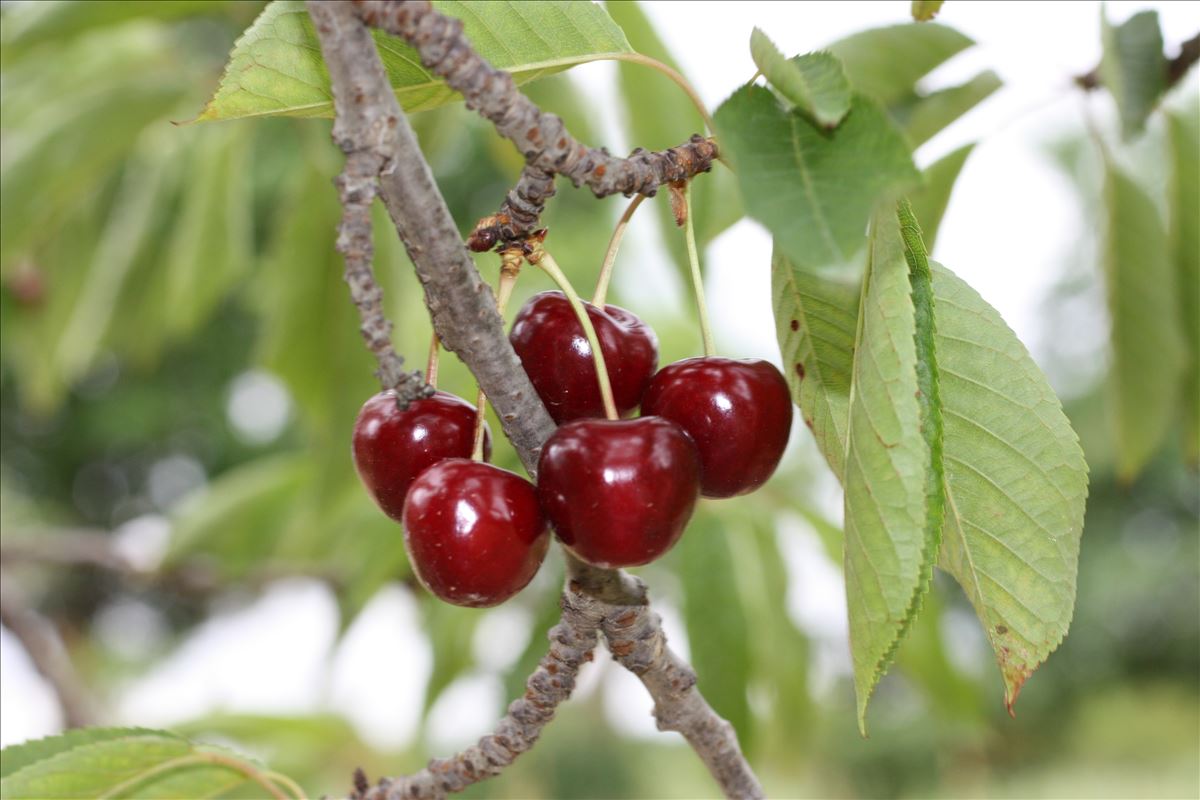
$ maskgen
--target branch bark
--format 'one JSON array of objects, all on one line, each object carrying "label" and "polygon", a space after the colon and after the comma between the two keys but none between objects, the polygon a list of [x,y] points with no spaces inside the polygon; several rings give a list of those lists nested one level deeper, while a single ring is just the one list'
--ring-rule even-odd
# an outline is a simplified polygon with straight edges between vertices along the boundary
[{"label": "branch bark", "polygon": [[[522,147],[532,168],[569,175],[583,163],[596,180],[603,180],[611,162],[614,191],[648,191],[668,173],[647,153],[626,161],[603,154],[600,162],[585,161],[591,151],[571,138],[558,118],[544,114],[518,92],[507,74],[492,68],[469,47],[458,24],[432,10],[427,3],[364,2],[355,4],[307,0],[331,79],[336,115],[333,137],[350,162],[379,165],[379,193],[420,278],[437,335],[469,368],[495,408],[504,429],[534,479],[541,447],[555,428],[507,339],[491,292],[477,272],[387,78],[364,19],[395,31],[407,30],[424,57],[470,85],[458,89],[514,142],[541,140],[565,149]],[[762,789],[739,749],[733,727],[716,715],[696,690],[694,673],[668,647],[657,616],[648,610],[644,584],[626,573],[590,567],[567,553],[569,584],[563,599],[564,609],[591,609],[616,659],[640,677],[654,698],[661,728],[682,732],[729,797],[762,798]],[[507,764],[503,752],[512,742],[513,723],[530,725],[519,741],[530,744],[570,688],[531,679],[525,700],[516,710],[528,717],[522,722],[510,711],[497,732],[456,758],[436,762],[417,776],[381,783],[370,797],[436,797],[492,775]],[[709,166],[717,148],[706,140],[698,141],[689,168],[698,171],[706,152]],[[578,636],[587,636],[584,628],[572,626],[564,613],[564,624]],[[557,662],[553,646],[544,664]],[[505,748],[496,750],[497,736],[504,739]]]}]

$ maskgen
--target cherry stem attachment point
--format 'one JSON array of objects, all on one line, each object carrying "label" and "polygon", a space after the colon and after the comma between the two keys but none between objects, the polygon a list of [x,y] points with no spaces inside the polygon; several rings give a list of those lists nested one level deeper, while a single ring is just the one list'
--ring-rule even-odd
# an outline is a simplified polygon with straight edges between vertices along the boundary
[{"label": "cherry stem attachment point", "polygon": [[639,194],[631,201],[615,227],[606,252],[593,297],[592,304],[599,309],[604,309],[608,287],[611,279],[616,256],[626,229],[635,211],[645,199],[645,195]]},{"label": "cherry stem attachment point", "polygon": [[431,338],[427,362],[426,377],[426,383],[435,389],[437,388],[440,341],[437,333],[435,331],[431,334]]},{"label": "cherry stem attachment point", "polygon": [[559,287],[567,298],[583,329],[591,350],[596,370],[597,380],[607,420],[615,420],[620,419],[613,398],[609,375],[602,350],[596,333],[582,301],[565,275],[552,257],[539,243],[527,257],[531,263],[541,268]]},{"label": "cherry stem attachment point", "polygon": [[[497,291],[497,310],[502,318],[519,274],[523,256],[520,250],[512,249],[501,253],[501,265]],[[475,422],[472,455],[473,461],[483,461],[483,450],[487,399],[483,389],[478,388],[476,406],[477,410]]]},{"label": "cherry stem attachment point", "polygon": [[709,318],[698,254],[695,238],[690,187],[685,185],[682,191],[685,199],[686,218],[684,224],[686,241],[694,292],[696,300],[705,356],[713,356],[716,352],[715,345]]}]

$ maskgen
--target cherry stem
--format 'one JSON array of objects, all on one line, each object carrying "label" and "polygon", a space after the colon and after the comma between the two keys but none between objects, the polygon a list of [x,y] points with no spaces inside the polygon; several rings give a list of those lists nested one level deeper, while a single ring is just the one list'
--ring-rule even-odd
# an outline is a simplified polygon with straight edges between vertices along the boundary
[{"label": "cherry stem", "polygon": [[632,200],[619,220],[614,230],[608,246],[593,296],[592,304],[599,309],[604,309],[608,287],[611,279],[616,256],[626,229],[634,213],[638,207],[645,199],[645,195],[639,194]]},{"label": "cherry stem", "polygon": [[613,420],[619,419],[612,393],[607,366],[594,328],[582,301],[565,275],[550,254],[538,244],[528,258],[531,262],[544,270],[565,294],[583,329],[593,356],[599,388],[607,419]]},{"label": "cherry stem", "polygon": [[437,388],[440,341],[436,331],[431,334],[431,338],[427,362],[426,377],[426,383],[435,389]]},{"label": "cherry stem", "polygon": [[613,59],[647,66],[663,74],[679,86],[688,96],[702,118],[709,132],[715,131],[713,120],[698,93],[685,76],[670,66],[651,57],[638,53],[629,52],[612,55]]},{"label": "cherry stem", "polygon": [[696,300],[705,356],[713,356],[716,352],[715,345],[709,318],[698,254],[695,238],[690,186],[685,186],[683,190],[686,206],[685,234],[694,292]]},{"label": "cherry stem", "polygon": [[[520,250],[509,250],[501,253],[501,266],[498,284],[496,308],[502,318],[519,274],[522,256]],[[476,412],[472,453],[472,461],[483,461],[483,452],[487,398],[481,386],[477,393]]]}]

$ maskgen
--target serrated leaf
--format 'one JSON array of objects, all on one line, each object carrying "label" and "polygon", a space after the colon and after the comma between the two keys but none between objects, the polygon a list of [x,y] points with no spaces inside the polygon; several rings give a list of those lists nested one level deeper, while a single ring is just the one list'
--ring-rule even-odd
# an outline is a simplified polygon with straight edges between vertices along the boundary
[{"label": "serrated leaf", "polygon": [[991,306],[950,270],[934,263],[933,278],[937,309],[937,343],[945,437],[946,517],[940,566],[955,577],[972,603],[995,652],[1006,687],[1006,703],[1010,710],[1024,682],[1057,646],[1067,632],[1074,604],[1078,552],[1087,490],[1087,468],[1075,434],[1050,386],[1020,341]]},{"label": "serrated leaf", "polygon": [[717,110],[716,121],[723,148],[732,159],[748,214],[766,225],[791,263],[814,270],[853,263],[866,245],[865,228],[877,200],[884,192],[920,179],[903,138],[875,103],[855,94],[849,115],[835,131],[824,131],[797,112],[784,110],[769,90],[751,84],[738,90]]},{"label": "serrated leaf", "polygon": [[915,217],[920,221],[925,244],[928,251],[933,252],[938,231],[952,192],[961,170],[976,144],[972,143],[955,150],[928,167],[923,172],[924,180],[922,189],[909,196]]},{"label": "serrated leaf", "polygon": [[921,22],[926,22],[933,19],[940,10],[944,0],[912,0],[911,9],[911,14],[914,20]]},{"label": "serrated leaf", "polygon": [[144,729],[84,729],[3,750],[4,771],[0,784],[0,793],[6,800],[109,797],[168,798],[203,798],[221,796],[257,776],[264,781],[257,766],[233,754],[197,744],[170,732]]},{"label": "serrated leaf", "polygon": [[774,315],[785,375],[792,397],[830,467],[839,479],[843,477],[852,361],[854,352],[860,290],[857,280],[849,281],[835,274],[826,275],[793,265],[776,241],[772,257],[772,286]]},{"label": "serrated leaf", "polygon": [[1116,102],[1124,139],[1128,139],[1144,129],[1146,120],[1166,88],[1167,67],[1163,49],[1163,40],[1156,11],[1144,11],[1134,15],[1120,25],[1114,26],[1109,22],[1105,8],[1101,6],[1101,28],[1102,56],[1100,66],[1100,78]]},{"label": "serrated leaf", "polygon": [[878,100],[889,107],[907,100],[912,94],[917,81],[951,57],[974,44],[973,40],[958,31],[937,23],[907,23],[862,31],[835,42],[826,48],[841,60],[846,75],[854,89]]},{"label": "serrated leaf", "polygon": [[1171,146],[1170,227],[1169,232],[1178,284],[1179,308],[1186,353],[1182,396],[1184,419],[1184,449],[1187,458],[1194,463],[1200,460],[1200,180],[1195,179],[1200,173],[1200,112],[1193,96],[1188,108],[1182,111],[1173,111],[1167,115],[1167,127]]},{"label": "serrated leaf", "polygon": [[788,59],[757,26],[751,33],[750,47],[753,60],[768,82],[786,99],[802,112],[823,127],[835,128],[849,111],[851,95],[849,84],[837,59],[829,53],[811,53]]},{"label": "serrated leaf", "polygon": [[[311,22],[301,0],[274,0],[235,44],[226,70],[213,97],[196,121],[208,121],[279,115],[307,117],[333,117],[331,89]],[[434,0],[435,9],[464,21],[464,32],[476,50],[494,66],[509,71],[517,85],[584,63],[632,51],[621,31],[598,5],[552,0],[535,4],[493,0]],[[423,68],[415,51],[396,38],[374,30],[373,35],[390,82],[403,108],[410,113],[456,101],[460,96]]]},{"label": "serrated leaf", "polygon": [[1003,83],[995,72],[986,70],[963,84],[922,95],[916,95],[910,104],[894,108],[893,115],[901,124],[908,140],[915,149],[965,114],[1001,87]]},{"label": "serrated leaf", "polygon": [[1176,284],[1164,227],[1153,201],[1139,185],[1112,162],[1107,160],[1104,196],[1106,214],[1103,261],[1111,325],[1112,364],[1109,389],[1118,455],[1118,474],[1125,481],[1135,478],[1161,445],[1173,421],[1179,399],[1184,357]]},{"label": "serrated leaf", "polygon": [[[936,375],[932,349],[932,305],[927,274],[910,277],[900,223],[889,203],[872,222],[868,263],[864,278],[850,392],[844,480],[845,573],[850,625],[850,638],[860,730],[866,733],[865,716],[870,695],[889,665],[928,588],[937,547],[935,523],[940,524],[940,487],[931,481],[939,470],[930,462],[939,454],[940,432],[930,421],[937,421]],[[922,324],[917,324],[916,300],[920,299]]]}]

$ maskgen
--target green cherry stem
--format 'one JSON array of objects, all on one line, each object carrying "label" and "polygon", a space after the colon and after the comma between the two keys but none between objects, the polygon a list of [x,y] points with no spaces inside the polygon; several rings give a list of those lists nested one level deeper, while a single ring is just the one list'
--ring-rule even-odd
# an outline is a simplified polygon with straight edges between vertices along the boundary
[{"label": "green cherry stem", "polygon": [[437,388],[437,384],[439,363],[439,356],[440,340],[435,330],[431,335],[431,338],[427,362],[426,379],[427,384],[435,389]]},{"label": "green cherry stem", "polygon": [[593,356],[599,388],[607,419],[613,420],[619,419],[612,393],[607,366],[593,325],[580,298],[567,278],[550,254],[538,245],[528,257],[529,261],[544,270],[565,294],[583,329]]},{"label": "green cherry stem", "polygon": [[[501,266],[497,292],[497,310],[502,318],[510,298],[520,270],[522,256],[520,250],[511,250],[501,253]],[[477,393],[477,410],[475,422],[472,455],[472,461],[483,461],[483,451],[487,398],[481,386]]]},{"label": "green cherry stem", "polygon": [[695,237],[691,199],[690,186],[686,186],[683,191],[686,205],[685,235],[693,285],[702,337],[705,356],[713,356],[716,352],[707,306]]},{"label": "green cherry stem", "polygon": [[608,288],[611,278],[616,256],[626,229],[634,213],[641,203],[645,200],[645,196],[638,194],[628,206],[615,227],[607,249],[593,297],[592,304],[599,309],[604,308]]},{"label": "green cherry stem", "polygon": [[630,52],[615,54],[611,57],[616,60],[639,64],[655,70],[669,78],[686,93],[710,132],[715,131],[715,127],[711,116],[695,88],[691,84],[681,73],[668,65],[651,57],[638,53]]}]

